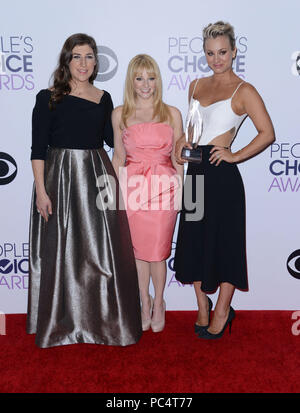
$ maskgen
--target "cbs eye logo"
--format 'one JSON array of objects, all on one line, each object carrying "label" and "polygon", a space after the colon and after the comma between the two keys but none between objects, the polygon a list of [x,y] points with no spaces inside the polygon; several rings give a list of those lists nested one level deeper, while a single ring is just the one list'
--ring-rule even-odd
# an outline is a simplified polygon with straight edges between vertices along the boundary
[{"label": "cbs eye logo", "polygon": [[6,153],[2,152],[0,152],[0,185],[4,185],[8,184],[13,181],[17,174],[17,166],[16,162],[11,156]]},{"label": "cbs eye logo", "polygon": [[298,76],[300,76],[300,51],[294,51],[291,57],[292,61],[293,59],[293,64],[291,70],[293,75]]},{"label": "cbs eye logo", "polygon": [[287,269],[290,274],[294,277],[300,280],[300,249],[295,251],[288,257],[287,264]]},{"label": "cbs eye logo", "polygon": [[105,46],[97,46],[98,52],[99,67],[99,71],[97,75],[95,80],[101,82],[107,81],[113,78],[117,71],[118,67],[118,60],[116,55],[113,50]]},{"label": "cbs eye logo", "polygon": [[6,274],[10,273],[13,269],[13,265],[10,261],[6,259],[2,259],[1,261],[0,259],[0,273],[5,274]]}]

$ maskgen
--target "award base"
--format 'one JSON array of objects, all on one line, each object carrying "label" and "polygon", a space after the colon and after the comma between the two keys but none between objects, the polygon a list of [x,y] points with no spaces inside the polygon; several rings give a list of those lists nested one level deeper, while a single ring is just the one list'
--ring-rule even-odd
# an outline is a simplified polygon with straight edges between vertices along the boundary
[{"label": "award base", "polygon": [[201,163],[202,161],[202,149],[203,148],[197,147],[192,149],[186,148],[184,148],[182,149],[181,158],[189,162]]}]

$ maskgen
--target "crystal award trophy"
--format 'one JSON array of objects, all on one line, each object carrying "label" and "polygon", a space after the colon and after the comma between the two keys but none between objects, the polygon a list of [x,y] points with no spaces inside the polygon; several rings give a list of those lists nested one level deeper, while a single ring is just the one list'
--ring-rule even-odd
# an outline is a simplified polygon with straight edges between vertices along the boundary
[{"label": "crystal award trophy", "polygon": [[192,149],[185,147],[182,149],[181,158],[189,162],[194,162],[198,163],[202,162],[202,152],[201,148],[197,146],[200,140],[202,132],[203,121],[198,107],[198,101],[191,99],[191,101],[187,117],[186,123],[185,134],[186,142],[192,146]]}]

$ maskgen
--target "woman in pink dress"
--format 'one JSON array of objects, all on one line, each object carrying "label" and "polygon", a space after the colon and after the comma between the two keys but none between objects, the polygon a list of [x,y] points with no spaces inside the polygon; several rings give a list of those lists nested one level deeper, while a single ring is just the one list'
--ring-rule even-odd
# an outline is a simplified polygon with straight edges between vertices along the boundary
[{"label": "woman in pink dress", "polygon": [[[114,133],[115,148],[112,163],[119,178],[128,217],[137,268],[142,309],[141,310],[143,332],[151,327],[154,332],[162,331],[165,324],[165,313],[166,305],[163,297],[166,280],[166,260],[170,255],[173,232],[181,199],[181,185],[183,174],[183,167],[176,162],[174,154],[175,143],[183,135],[181,114],[177,108],[165,104],[162,100],[162,82],[159,67],[153,58],[143,53],[134,57],[129,64],[125,83],[124,104],[113,111],[112,118]],[[150,278],[152,278],[155,294],[154,300],[149,293]]]}]

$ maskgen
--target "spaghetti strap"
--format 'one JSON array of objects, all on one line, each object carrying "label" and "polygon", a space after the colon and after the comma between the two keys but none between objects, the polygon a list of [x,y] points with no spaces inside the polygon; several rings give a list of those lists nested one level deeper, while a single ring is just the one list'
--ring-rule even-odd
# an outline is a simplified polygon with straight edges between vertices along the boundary
[{"label": "spaghetti strap", "polygon": [[231,97],[231,99],[232,99],[239,88],[244,82],[245,84],[244,80],[243,82],[239,83],[237,87],[233,93]]},{"label": "spaghetti strap", "polygon": [[195,83],[191,97],[194,98],[194,94],[197,84],[199,80],[199,79],[198,77]]}]

